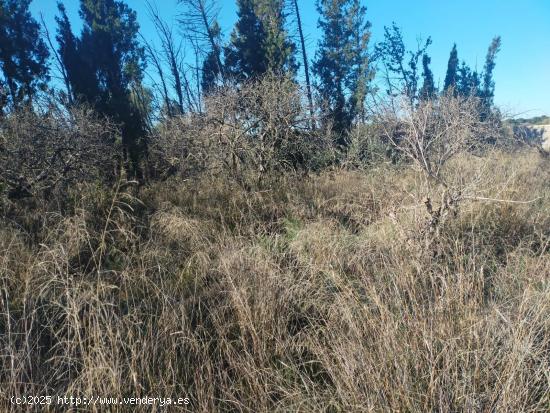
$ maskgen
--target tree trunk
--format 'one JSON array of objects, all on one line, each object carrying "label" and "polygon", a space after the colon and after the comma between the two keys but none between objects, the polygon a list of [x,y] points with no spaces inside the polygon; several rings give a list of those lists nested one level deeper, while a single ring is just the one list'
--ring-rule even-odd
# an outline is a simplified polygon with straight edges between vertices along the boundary
[{"label": "tree trunk", "polygon": [[307,95],[309,104],[309,108],[311,117],[311,124],[312,130],[316,128],[314,117],[314,110],[310,79],[309,72],[309,66],[305,44],[300,14],[297,0],[293,0],[297,21],[303,58],[305,75],[306,81]]}]

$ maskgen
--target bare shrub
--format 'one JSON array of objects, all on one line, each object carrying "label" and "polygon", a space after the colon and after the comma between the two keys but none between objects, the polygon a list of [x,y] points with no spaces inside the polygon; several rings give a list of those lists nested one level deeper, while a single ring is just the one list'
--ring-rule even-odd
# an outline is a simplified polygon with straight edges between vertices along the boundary
[{"label": "bare shrub", "polygon": [[381,104],[378,111],[375,115],[375,121],[379,128],[382,135],[399,151],[410,160],[429,177],[441,183],[445,182],[441,174],[447,161],[459,154],[467,152],[483,143],[483,137],[494,134],[494,124],[480,120],[479,107],[479,101],[475,97],[463,98],[457,98],[448,93],[438,98],[425,101],[413,106],[404,98]]},{"label": "bare shrub", "polygon": [[[488,153],[500,146],[498,142],[503,134],[501,118],[497,111],[487,116],[482,116],[480,100],[474,96],[466,97],[456,97],[450,92],[438,97],[413,104],[406,98],[390,98],[379,103],[374,116],[376,126],[379,130],[383,140],[389,142],[397,152],[423,173],[427,190],[423,202],[429,215],[426,231],[437,234],[440,227],[451,214],[456,215],[458,206],[464,199],[478,199],[478,183],[482,181],[484,174],[491,174],[484,162],[474,164],[477,169],[464,174],[453,180],[447,172],[449,162],[456,158],[470,154],[487,158]],[[433,192],[438,186],[444,188],[440,201],[436,203]]]},{"label": "bare shrub", "polygon": [[216,164],[217,142],[212,134],[208,133],[206,125],[201,115],[186,114],[165,119],[154,129],[150,147],[150,161],[152,169],[159,178],[164,179],[172,175],[177,174],[186,178],[195,177],[206,172],[214,173],[221,166]]},{"label": "bare shrub", "polygon": [[345,164],[355,167],[371,167],[376,164],[382,162],[396,162],[397,158],[393,156],[391,143],[380,134],[376,124],[372,123],[370,124],[361,124],[357,125],[351,130],[349,139],[350,143],[349,147],[346,153]]},{"label": "bare shrub", "polygon": [[112,177],[116,172],[117,161],[116,128],[105,119],[98,119],[91,111],[84,108],[75,108],[67,112],[53,108],[45,114],[38,114],[28,109],[17,111],[2,119],[0,126],[0,180],[5,186],[10,197],[18,198],[50,193],[56,190],[61,190],[78,181],[86,182]]},{"label": "bare shrub", "polygon": [[187,176],[196,172],[208,172],[214,174],[228,174],[244,185],[261,182],[267,175],[308,170],[323,162],[322,158],[329,156],[329,146],[326,140],[309,131],[310,117],[303,103],[303,96],[298,86],[289,78],[267,75],[261,79],[238,86],[234,85],[222,88],[206,98],[204,114],[168,121],[160,127],[154,141],[162,158],[166,159],[172,168]]}]

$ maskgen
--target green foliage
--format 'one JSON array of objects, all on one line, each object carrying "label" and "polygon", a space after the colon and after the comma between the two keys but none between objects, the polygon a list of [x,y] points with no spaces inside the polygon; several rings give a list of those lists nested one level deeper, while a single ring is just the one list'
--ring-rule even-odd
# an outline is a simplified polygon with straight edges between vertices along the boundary
[{"label": "green foliage", "polygon": [[429,66],[430,62],[431,62],[431,58],[425,53],[423,56],[423,85],[419,93],[421,100],[427,100],[431,99],[435,96],[437,91],[435,86],[433,74]]},{"label": "green foliage", "polygon": [[456,44],[454,44],[449,57],[447,70],[443,90],[446,91],[450,88],[455,88],[457,84],[458,70],[459,63]]},{"label": "green foliage", "polygon": [[352,34],[353,41],[351,50],[352,64],[352,69],[350,79],[350,88],[352,92],[350,103],[354,116],[360,116],[362,122],[366,122],[365,106],[365,102],[367,94],[370,88],[369,84],[373,79],[375,74],[374,70],[370,68],[370,60],[367,52],[369,40],[371,35],[370,30],[371,24],[365,18],[366,8],[361,6],[359,1],[353,1],[349,15],[349,22]]},{"label": "green foliage", "polygon": [[418,67],[420,57],[426,54],[426,50],[432,42],[429,36],[423,46],[419,45],[416,51],[407,50],[405,46],[400,28],[394,22],[391,27],[384,27],[384,40],[376,45],[376,58],[380,60],[385,72],[386,82],[388,87],[387,92],[389,95],[394,96],[401,94],[405,95],[413,106],[419,100],[419,78]]},{"label": "green foliage", "polygon": [[321,16],[318,25],[322,31],[322,36],[313,66],[313,71],[317,78],[317,89],[325,120],[330,124],[338,136],[338,143],[342,145],[347,143],[344,136],[350,129],[357,115],[362,113],[368,86],[373,74],[370,68],[367,48],[370,37],[370,23],[365,20],[366,8],[360,5],[359,0],[319,0],[316,5]]},{"label": "green foliage", "polygon": [[294,75],[297,69],[297,64],[295,59],[296,47],[294,43],[290,40],[289,36],[284,27],[285,17],[284,8],[285,4],[284,0],[256,0],[256,12],[263,23],[265,29],[266,35],[264,42],[265,54],[266,54],[268,70],[277,73],[282,73]]},{"label": "green foliage", "polygon": [[496,36],[492,41],[488,49],[484,66],[484,70],[480,75],[477,70],[473,70],[463,61],[459,66],[459,61],[457,52],[456,43],[453,47],[449,58],[448,67],[443,90],[446,91],[452,87],[454,95],[465,97],[474,96],[480,98],[481,101],[480,114],[483,118],[489,116],[493,106],[495,83],[493,78],[493,74],[496,64],[496,56],[500,50],[501,42],[500,36]]},{"label": "green foliage", "polygon": [[40,35],[40,27],[29,11],[30,0],[0,0],[0,67],[2,75],[0,79],[0,113],[5,105],[16,107],[23,103],[31,103],[34,96],[39,89],[45,89],[48,78],[48,72],[47,61],[49,54],[47,47]]},{"label": "green foliage", "polygon": [[455,95],[462,96],[462,97],[473,96],[480,97],[480,83],[479,74],[477,71],[473,71],[465,62],[462,62],[458,70],[457,77],[457,82],[455,86]]},{"label": "green foliage", "polygon": [[65,67],[75,100],[90,104],[100,113],[108,116],[121,126],[123,144],[132,174],[137,174],[139,160],[145,151],[144,130],[144,121],[140,114],[139,108],[132,104],[131,90],[140,85],[142,78],[144,51],[137,39],[139,28],[136,15],[124,2],[112,0],[81,0],[80,13],[83,23],[83,29],[79,38],[74,35],[62,4],[58,5],[61,16],[58,20],[58,31],[59,53]]},{"label": "green foliage", "polygon": [[295,55],[295,46],[290,40],[284,28],[285,16],[283,12],[284,1],[278,0],[238,0],[238,19],[231,35],[230,43],[225,49],[227,72],[237,79],[251,79],[262,75],[269,71],[276,73],[290,72],[294,74],[296,70]]},{"label": "green foliage", "polygon": [[495,87],[495,83],[493,77],[493,72],[496,65],[496,54],[500,51],[501,43],[501,37],[497,35],[492,41],[488,49],[485,62],[483,75],[482,98],[484,108],[487,112],[492,107],[493,103]]},{"label": "green foliage", "polygon": [[238,18],[231,36],[230,43],[226,48],[225,52],[226,58],[226,64],[228,71],[231,75],[243,78],[251,78],[263,74],[267,71],[267,61],[263,44],[266,34],[264,26],[262,22],[255,13],[253,0],[238,0]]},{"label": "green foliage", "polygon": [[70,22],[66,13],[65,7],[63,3],[58,3],[58,8],[60,16],[56,17],[57,26],[57,32],[56,39],[58,43],[58,52],[66,71],[70,90],[68,91],[71,102],[75,98],[82,99],[88,96],[92,102],[94,97],[99,95],[98,85],[92,67],[84,62],[84,54],[80,53],[81,46],[80,41],[73,33]]}]

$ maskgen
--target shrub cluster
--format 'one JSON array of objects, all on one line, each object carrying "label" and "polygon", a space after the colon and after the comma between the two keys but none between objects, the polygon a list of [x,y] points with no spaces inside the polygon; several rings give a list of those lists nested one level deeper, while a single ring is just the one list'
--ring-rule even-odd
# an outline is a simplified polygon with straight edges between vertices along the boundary
[{"label": "shrub cluster", "polygon": [[[23,111],[1,120],[0,168],[0,410],[18,410],[8,399],[27,395],[190,398],[189,411],[304,411],[353,412],[376,411],[545,411],[549,405],[550,333],[550,196],[548,159],[527,148],[510,153],[485,142],[481,151],[476,138],[496,132],[493,124],[476,116],[471,100],[448,97],[395,111],[380,111],[372,124],[358,126],[347,154],[335,149],[328,131],[312,130],[295,84],[283,78],[266,78],[253,84],[226,87],[207,99],[204,113],[174,117],[156,125],[150,137],[146,183],[127,181],[118,157],[119,135],[115,126],[82,109],[39,115]],[[116,411],[151,411],[152,406],[117,406]],[[81,407],[86,411],[107,411],[110,407],[97,405]]]}]

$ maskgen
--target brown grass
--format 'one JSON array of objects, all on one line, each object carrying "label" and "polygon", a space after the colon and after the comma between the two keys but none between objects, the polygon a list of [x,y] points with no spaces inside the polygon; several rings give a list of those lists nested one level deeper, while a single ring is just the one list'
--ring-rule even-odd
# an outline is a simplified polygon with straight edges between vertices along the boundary
[{"label": "brown grass", "polygon": [[[189,411],[300,412],[428,411],[545,412],[550,406],[550,213],[550,166],[534,152],[513,155],[498,153],[485,158],[462,156],[449,162],[445,171],[448,182],[475,181],[475,196],[499,200],[538,200],[524,204],[469,199],[432,234],[425,230],[429,217],[422,199],[441,200],[441,188],[428,185],[417,170],[407,167],[377,166],[365,172],[334,170],[307,179],[286,177],[257,192],[247,192],[232,182],[215,177],[191,181],[170,180],[142,188],[136,198],[120,186],[114,191],[88,185],[73,190],[71,204],[60,211],[51,206],[2,204],[4,216],[0,233],[0,391],[3,409],[17,409],[6,400],[16,395],[128,396],[190,397]],[[112,411],[154,411],[152,406],[125,406]],[[106,412],[105,405],[83,409]]]}]

